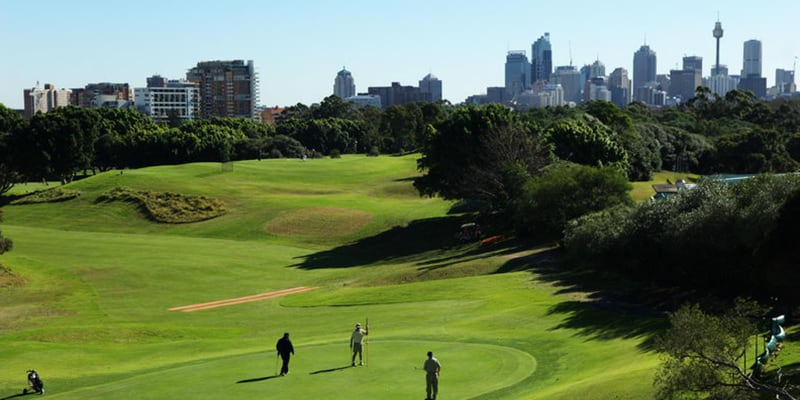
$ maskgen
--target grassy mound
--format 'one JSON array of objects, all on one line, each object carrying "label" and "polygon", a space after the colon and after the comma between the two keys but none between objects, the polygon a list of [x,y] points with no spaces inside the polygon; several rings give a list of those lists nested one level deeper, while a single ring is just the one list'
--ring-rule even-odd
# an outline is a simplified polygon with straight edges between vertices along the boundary
[{"label": "grassy mound", "polygon": [[196,222],[211,219],[224,214],[226,210],[222,201],[204,196],[186,196],[176,193],[166,192],[140,191],[118,187],[99,197],[97,201],[120,201],[134,203],[150,219],[157,222],[178,224]]},{"label": "grassy mound", "polygon": [[25,280],[13,273],[14,272],[2,265],[0,265],[0,288],[25,284]]},{"label": "grassy mound", "polygon": [[11,204],[17,205],[41,203],[48,203],[61,202],[73,199],[81,195],[81,192],[77,190],[72,190],[60,188],[52,188],[52,189],[37,191],[12,201]]}]

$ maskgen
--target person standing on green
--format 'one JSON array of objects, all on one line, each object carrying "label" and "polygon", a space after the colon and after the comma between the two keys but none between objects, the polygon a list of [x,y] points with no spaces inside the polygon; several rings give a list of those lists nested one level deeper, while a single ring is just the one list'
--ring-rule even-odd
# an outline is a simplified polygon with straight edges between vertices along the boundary
[{"label": "person standing on green", "polygon": [[283,376],[287,375],[289,371],[288,365],[289,367],[290,356],[294,354],[294,349],[292,343],[289,338],[289,333],[285,332],[282,338],[280,338],[276,344],[276,350],[282,359],[283,362],[281,368],[280,375]]},{"label": "person standing on green", "polygon": [[423,368],[426,372],[426,393],[427,395],[426,400],[436,400],[438,392],[438,385],[439,375],[441,368],[440,362],[434,357],[432,351],[427,352],[428,359],[424,363]]},{"label": "person standing on green", "polygon": [[368,335],[368,331],[361,328],[361,324],[357,323],[355,326],[355,330],[352,332],[350,340],[350,346],[352,353],[351,366],[355,366],[355,360],[357,354],[359,358],[359,365],[364,365],[362,355],[363,349],[362,342],[364,337]]}]

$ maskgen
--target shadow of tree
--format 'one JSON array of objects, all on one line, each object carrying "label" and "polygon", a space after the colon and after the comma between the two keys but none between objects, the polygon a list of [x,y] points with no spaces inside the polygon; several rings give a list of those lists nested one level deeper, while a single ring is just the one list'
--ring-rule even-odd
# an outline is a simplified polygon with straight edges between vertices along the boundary
[{"label": "shadow of tree", "polygon": [[353,243],[305,256],[302,261],[292,266],[303,269],[342,268],[407,259],[411,260],[428,252],[450,247],[455,244],[454,235],[466,217],[442,217],[414,221],[403,227],[395,227],[374,236],[361,239]]},{"label": "shadow of tree", "polygon": [[[673,299],[675,294],[667,290],[654,288],[650,295],[656,295],[648,300],[640,297],[642,288],[618,276],[604,275],[595,271],[573,268],[563,262],[561,251],[556,246],[522,257],[512,258],[498,269],[496,273],[529,271],[535,280],[552,284],[556,289],[556,294],[571,295],[580,299],[564,301],[553,306],[548,310],[548,315],[565,314],[563,321],[551,330],[570,329],[577,331],[579,335],[599,340],[645,338],[640,347],[644,350],[653,350],[654,339],[670,325],[663,307],[672,303],[668,299]],[[668,297],[662,298],[658,297],[657,293],[662,293]]]}]

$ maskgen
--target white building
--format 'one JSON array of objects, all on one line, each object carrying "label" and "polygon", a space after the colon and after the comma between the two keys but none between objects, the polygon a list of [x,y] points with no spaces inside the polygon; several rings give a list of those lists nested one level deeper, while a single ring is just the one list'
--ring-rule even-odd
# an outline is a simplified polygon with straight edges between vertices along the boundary
[{"label": "white building", "polygon": [[32,118],[38,112],[46,113],[58,107],[68,106],[71,91],[67,89],[56,90],[54,85],[50,84],[45,84],[43,89],[38,88],[24,89],[23,93],[24,97],[24,113],[27,118]]},{"label": "white building", "polygon": [[166,86],[158,87],[136,88],[134,91],[135,105],[138,110],[143,113],[150,116],[155,120],[159,122],[165,122],[173,115],[183,121],[199,118],[199,90],[197,84],[189,81],[173,81],[166,82]]}]

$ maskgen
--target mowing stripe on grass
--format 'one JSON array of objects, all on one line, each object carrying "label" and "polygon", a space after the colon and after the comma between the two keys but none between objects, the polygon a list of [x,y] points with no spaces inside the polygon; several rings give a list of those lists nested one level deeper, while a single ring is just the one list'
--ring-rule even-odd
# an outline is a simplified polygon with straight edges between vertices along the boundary
[{"label": "mowing stripe on grass", "polygon": [[277,291],[261,293],[259,294],[228,299],[190,305],[170,308],[167,310],[174,311],[191,312],[244,303],[258,301],[271,298],[279,297],[291,294],[304,292],[316,289],[318,287],[297,287],[295,288],[285,289]]}]

